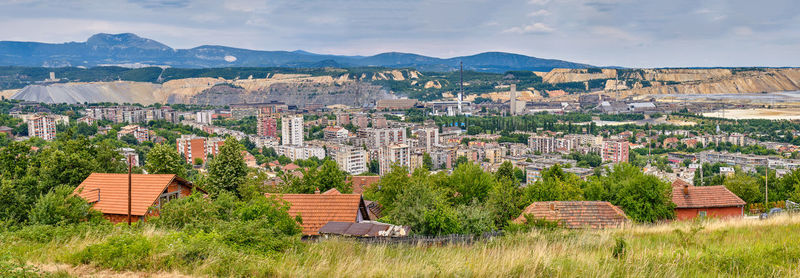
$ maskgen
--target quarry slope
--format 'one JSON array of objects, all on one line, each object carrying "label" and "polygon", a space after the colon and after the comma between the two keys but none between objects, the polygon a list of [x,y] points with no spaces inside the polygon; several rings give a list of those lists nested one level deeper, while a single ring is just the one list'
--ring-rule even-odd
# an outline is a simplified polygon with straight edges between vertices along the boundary
[{"label": "quarry slope", "polygon": [[58,83],[29,85],[9,97],[13,99],[50,103],[96,103],[100,102],[154,104],[152,103],[222,105],[246,102],[256,102],[276,100],[303,107],[308,104],[319,104],[323,105],[340,104],[360,106],[370,104],[380,99],[396,98],[380,86],[366,82],[376,80],[395,80],[400,81],[417,78],[421,73],[414,71],[389,70],[369,75],[353,76],[347,73],[337,77],[329,76],[313,76],[305,74],[275,74],[265,78],[255,79],[251,78],[230,80],[206,77],[178,79],[167,81],[162,84],[154,83],[125,81],[70,83]]}]

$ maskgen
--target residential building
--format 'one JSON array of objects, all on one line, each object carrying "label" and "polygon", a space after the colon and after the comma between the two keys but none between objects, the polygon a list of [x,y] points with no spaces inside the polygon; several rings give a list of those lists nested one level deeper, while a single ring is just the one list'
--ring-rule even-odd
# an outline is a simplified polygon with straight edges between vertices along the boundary
[{"label": "residential building", "polygon": [[360,194],[375,184],[380,181],[380,176],[358,176],[355,175],[347,177],[347,181],[351,184],[352,188],[354,194]]},{"label": "residential building", "polygon": [[325,140],[329,140],[346,139],[348,138],[349,132],[348,130],[342,127],[338,126],[328,126],[323,129],[323,136]]},{"label": "residential building", "polygon": [[[307,194],[274,194],[274,196],[287,202],[289,205],[288,213],[293,219],[299,216],[302,220],[301,224],[303,236],[314,236],[319,234],[319,230],[329,222],[342,222],[357,223],[377,219],[371,219],[364,201],[361,194],[343,194],[335,189],[332,189],[323,193]],[[266,196],[270,197],[273,195],[268,193]]]},{"label": "residential building", "polygon": [[56,135],[56,119],[50,115],[36,115],[27,120],[28,130],[28,136],[33,137],[37,137],[41,138],[45,140],[50,140],[55,139]]},{"label": "residential building", "polygon": [[118,133],[118,139],[126,135],[131,134],[140,143],[147,141],[149,141],[149,129],[138,125],[128,125],[121,128],[121,129]]},{"label": "residential building", "polygon": [[130,179],[131,183],[131,195],[128,197],[129,187],[129,174],[122,174],[92,173],[74,190],[74,194],[86,200],[96,210],[102,213],[104,218],[113,223],[121,223],[128,220],[128,198],[131,198],[130,210],[132,221],[144,221],[146,217],[158,215],[158,209],[167,202],[190,195],[196,190],[205,193],[205,191],[195,186],[190,182],[174,174],[133,174]]},{"label": "residential building", "polygon": [[419,148],[424,149],[425,152],[431,152],[434,146],[439,145],[439,132],[438,128],[434,127],[428,127],[426,128],[419,129],[412,132],[416,134]]},{"label": "residential building", "polygon": [[284,155],[292,160],[305,159],[309,159],[312,157],[316,157],[320,159],[325,159],[325,149],[321,147],[311,146],[302,146],[286,145],[282,145],[276,149],[278,155]]},{"label": "residential building", "polygon": [[273,117],[266,114],[259,114],[257,117],[257,135],[264,137],[277,137],[277,120]]},{"label": "residential building", "polygon": [[224,139],[219,137],[204,138],[192,135],[183,135],[176,140],[178,152],[185,158],[187,163],[194,164],[196,159],[200,159],[203,163],[207,162],[207,155],[218,155],[220,146],[224,145]]},{"label": "residential building", "polygon": [[282,145],[291,146],[302,146],[304,137],[303,122],[303,115],[289,115],[282,118],[281,122],[282,126]]},{"label": "residential building", "polygon": [[77,121],[80,123],[85,123],[90,126],[91,126],[95,123],[96,119],[92,117],[88,116],[86,116],[79,118]]},{"label": "residential building", "polygon": [[213,115],[215,114],[215,111],[211,110],[207,110],[203,111],[200,111],[196,112],[195,121],[196,122],[202,124],[211,124],[213,119]]},{"label": "residential building", "polygon": [[332,160],[336,161],[341,170],[345,171],[352,175],[355,175],[367,172],[367,152],[362,148],[344,145],[338,145],[333,147],[328,147],[328,154]]},{"label": "residential building", "polygon": [[382,176],[391,171],[391,166],[396,165],[403,167],[410,167],[410,148],[405,144],[391,144],[383,147],[379,149],[379,161],[380,175]]},{"label": "residential building", "polygon": [[142,166],[138,153],[135,149],[131,148],[119,148],[121,149],[117,149],[118,153],[124,157],[124,160],[127,165],[128,162],[130,157],[133,166]]},{"label": "residential building", "polygon": [[555,152],[556,148],[556,142],[555,138],[546,136],[530,136],[528,140],[529,148],[534,152],[538,152],[542,154],[551,153]]},{"label": "residential building", "polygon": [[624,141],[604,141],[601,154],[603,162],[619,163],[628,161],[629,151],[629,143]]},{"label": "residential building", "polygon": [[365,138],[367,139],[367,148],[372,149],[379,149],[390,144],[406,144],[406,130],[403,128],[364,128],[358,130],[358,137]]},{"label": "residential building", "polygon": [[589,228],[594,229],[617,228],[625,226],[629,221],[625,213],[619,208],[606,201],[544,201],[542,202],[535,202],[525,208],[520,216],[513,221],[517,223],[522,223],[526,222],[526,214],[535,219],[543,219],[549,221],[558,222],[562,227],[572,229]]},{"label": "residential building", "polygon": [[740,198],[722,185],[712,186],[693,186],[680,179],[676,179],[672,184],[672,202],[676,205],[675,210],[676,219],[681,220],[687,220],[699,217],[701,218],[710,217],[724,218],[731,217],[742,217],[744,214],[744,206],[746,203]]}]

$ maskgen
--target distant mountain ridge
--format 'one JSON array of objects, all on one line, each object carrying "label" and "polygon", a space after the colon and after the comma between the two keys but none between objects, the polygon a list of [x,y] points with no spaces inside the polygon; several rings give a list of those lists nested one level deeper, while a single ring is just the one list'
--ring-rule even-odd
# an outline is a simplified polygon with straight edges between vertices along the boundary
[{"label": "distant mountain ridge", "polygon": [[349,56],[317,54],[301,50],[289,51],[264,51],[212,45],[204,45],[189,49],[174,49],[157,41],[140,37],[132,33],[112,34],[101,33],[92,36],[85,42],[72,42],[57,44],[34,42],[0,41],[0,65],[9,66],[59,67],[72,66],[129,65],[133,64],[156,65],[184,68],[236,67],[355,67],[370,66],[400,68],[413,68],[424,71],[452,71],[458,68],[460,62],[464,62],[464,69],[487,72],[503,72],[511,70],[523,70],[548,71],[554,68],[586,68],[594,66],[560,60],[546,59],[504,52],[487,52],[474,55],[444,59],[409,53],[391,52],[368,56]]}]

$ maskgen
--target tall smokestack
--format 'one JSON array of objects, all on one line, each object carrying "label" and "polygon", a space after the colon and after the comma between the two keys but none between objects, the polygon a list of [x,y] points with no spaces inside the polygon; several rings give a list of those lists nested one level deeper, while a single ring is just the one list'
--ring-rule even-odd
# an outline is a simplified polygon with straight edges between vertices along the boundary
[{"label": "tall smokestack", "polygon": [[517,99],[516,88],[516,84],[510,84],[510,91],[509,95],[510,99],[510,114],[513,115],[517,115]]}]

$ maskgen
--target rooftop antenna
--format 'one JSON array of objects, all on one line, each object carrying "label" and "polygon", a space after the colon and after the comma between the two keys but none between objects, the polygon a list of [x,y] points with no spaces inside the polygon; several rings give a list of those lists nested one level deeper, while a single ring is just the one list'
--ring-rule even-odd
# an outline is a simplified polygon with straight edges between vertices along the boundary
[{"label": "rooftop antenna", "polygon": [[463,63],[464,62],[460,61],[460,86],[458,96],[458,113],[461,114],[462,114],[462,106],[463,86]]}]

